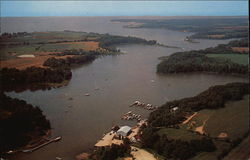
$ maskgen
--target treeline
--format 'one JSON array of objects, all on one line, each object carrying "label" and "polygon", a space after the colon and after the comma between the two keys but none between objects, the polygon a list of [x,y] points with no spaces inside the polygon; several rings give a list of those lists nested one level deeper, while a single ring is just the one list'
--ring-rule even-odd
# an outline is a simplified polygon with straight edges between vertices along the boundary
[{"label": "treeline", "polygon": [[13,68],[4,68],[0,70],[0,74],[1,88],[3,90],[20,85],[29,85],[33,83],[60,83],[64,81],[65,80],[70,80],[72,76],[72,74],[69,68],[43,68],[33,67],[29,67],[24,70],[20,70]]},{"label": "treeline", "polygon": [[59,56],[72,55],[99,55],[101,54],[99,50],[95,50],[91,51],[93,50],[89,51],[86,51],[82,49],[67,49],[63,51],[60,53],[55,54]]},{"label": "treeline", "polygon": [[239,52],[232,50],[231,46],[232,47],[249,47],[249,43],[248,39],[244,38],[243,39],[231,41],[227,44],[219,44],[218,46],[214,47],[212,47],[197,51],[200,53],[209,54],[248,54],[248,52]]},{"label": "treeline", "polygon": [[31,136],[35,136],[33,135],[40,136],[45,135],[47,130],[50,129],[50,123],[42,113],[42,111],[37,107],[26,103],[25,101],[17,99],[13,99],[7,96],[2,92],[0,94],[0,149],[0,153],[5,151],[12,150],[25,145],[26,144],[31,140]]},{"label": "treeline", "polygon": [[248,37],[249,32],[246,28],[244,29],[237,29],[237,27],[234,28],[236,29],[229,29],[231,30],[225,29],[223,30],[219,29],[218,28],[216,32],[216,28],[215,31],[211,30],[212,31],[203,31],[196,33],[195,34],[190,36],[190,38],[199,39],[223,39],[240,38],[244,38]]},{"label": "treeline", "polygon": [[30,33],[24,32],[10,33],[4,32],[6,33],[2,33],[0,36],[0,41],[3,39],[7,38],[11,38],[15,37],[24,36],[30,35]]},{"label": "treeline", "polygon": [[[248,74],[248,67],[245,65],[238,64],[226,59],[223,59],[208,57],[203,53],[200,52],[202,51],[188,51],[186,52],[178,52],[171,55],[166,59],[161,62],[157,65],[157,72],[160,73],[175,73],[196,72],[204,72],[202,71],[209,72],[221,73],[234,74],[241,74],[245,75]],[[207,51],[210,53],[212,52]]]},{"label": "treeline", "polygon": [[229,42],[228,45],[228,46],[233,47],[249,47],[249,39],[248,38],[244,38],[240,40],[234,40]]},{"label": "treeline", "polygon": [[216,148],[212,140],[207,138],[197,139],[186,141],[170,139],[165,135],[160,135],[156,133],[159,129],[152,127],[147,127],[142,130],[142,136],[141,134],[142,143],[143,147],[152,149],[158,153],[159,154],[163,156],[167,159],[187,160],[188,159],[195,156],[197,153],[202,152],[212,152],[216,150]]},{"label": "treeline", "polygon": [[54,68],[63,68],[67,67],[66,68],[71,66],[75,64],[82,64],[93,61],[95,58],[95,56],[90,54],[86,55],[79,55],[72,57],[68,57],[65,59],[60,58],[56,58],[52,57],[47,59],[44,63],[43,66],[46,66]]},{"label": "treeline", "polygon": [[99,40],[98,38],[99,44],[99,46],[102,48],[113,51],[117,51],[115,47],[114,46],[114,45],[123,44],[144,44],[153,45],[157,43],[157,41],[153,40],[148,40],[150,41],[141,38],[133,37],[127,36],[129,37],[117,36],[106,34],[104,35],[103,34]]},{"label": "treeline", "polygon": [[65,59],[52,57],[47,59],[44,63],[43,66],[45,66],[55,68],[67,68],[72,66],[73,65],[78,64],[82,64],[86,63],[91,62],[94,60],[95,60],[96,56],[101,55],[102,55],[102,52],[98,50],[94,51],[85,51],[81,49],[77,50],[78,49],[74,49],[70,50],[66,50],[61,53],[58,53],[57,56],[73,55],[72,57],[68,57]]},{"label": "treeline", "polygon": [[[150,113],[148,120],[148,124],[151,126],[158,127],[165,126],[163,127],[168,127],[172,126],[181,122],[185,119],[186,113],[191,112],[198,111],[204,109],[215,109],[219,108],[224,107],[225,103],[230,100],[238,100],[242,99],[243,96],[249,93],[249,83],[228,83],[230,84],[223,85],[219,85],[211,87],[210,88],[194,97],[181,99],[168,102],[154,111]],[[170,109],[174,107],[178,107],[178,110],[173,114]]]}]

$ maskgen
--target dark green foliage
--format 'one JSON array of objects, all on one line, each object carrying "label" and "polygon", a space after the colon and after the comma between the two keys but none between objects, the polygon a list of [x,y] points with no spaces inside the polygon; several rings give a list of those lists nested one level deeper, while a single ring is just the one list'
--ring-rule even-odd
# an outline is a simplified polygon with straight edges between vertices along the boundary
[{"label": "dark green foliage", "polygon": [[62,52],[57,54],[58,56],[73,55],[80,55],[91,56],[95,56],[100,55],[103,54],[96,50],[94,51],[86,51],[82,49],[74,49],[68,50],[69,49],[65,50]]},{"label": "dark green foliage", "polygon": [[3,33],[0,35],[0,41],[2,41],[2,39],[10,38],[24,36],[30,35],[30,33],[24,32],[10,33],[5,33],[7,32]]},{"label": "dark green foliage", "polygon": [[75,64],[82,64],[93,61],[95,58],[95,56],[90,54],[86,55],[79,55],[72,57],[68,57],[65,59],[57,58],[59,59],[53,58],[55,57],[49,58],[45,61],[43,65],[46,66],[48,66],[53,68],[64,67],[62,68],[67,67],[69,67]]},{"label": "dark green foliage", "polygon": [[159,136],[156,131],[159,130],[151,127],[147,127],[142,130],[143,132],[142,137],[141,135],[142,145],[143,147],[148,148],[154,145],[154,144],[157,140],[158,142]]},{"label": "dark green foliage", "polygon": [[168,159],[170,158],[182,160],[185,160],[194,156],[198,153],[201,152],[211,152],[215,150],[216,149],[211,139],[205,138],[204,138],[200,140],[193,140],[189,141],[173,140],[169,139],[166,135],[159,136],[157,133],[157,129],[153,127],[149,126],[147,128],[143,129],[142,140],[143,147],[150,148],[154,150],[159,154],[162,155]]},{"label": "dark green foliage", "polygon": [[190,51],[186,52],[179,52],[175,53],[168,57],[168,59],[164,60],[159,64],[157,66],[157,72],[160,73],[175,73],[196,72],[204,72],[202,71],[209,72],[221,73],[234,74],[245,74],[245,76],[248,72],[248,68],[247,66],[238,64],[231,61],[230,60],[207,57],[207,56],[199,51]]},{"label": "dark green foliage", "polygon": [[26,103],[25,101],[11,98],[2,93],[0,93],[0,147],[0,153],[7,150],[14,149],[23,145],[27,144],[30,139],[30,134],[33,133],[41,135],[44,135],[46,130],[50,129],[50,124],[49,122],[42,113],[42,111],[38,108]]},{"label": "dark green foliage", "polygon": [[61,58],[57,58],[51,57],[52,58],[48,58],[45,62],[44,60],[43,66],[46,66],[54,68],[59,67],[69,67],[70,64],[66,63],[66,60]]},{"label": "dark green foliage", "polygon": [[[230,84],[223,85],[219,85],[211,87],[210,88],[194,97],[181,99],[168,102],[156,110],[152,112],[151,113],[148,119],[148,121],[149,125],[157,127],[163,126],[167,127],[172,126],[184,120],[187,111],[188,112],[198,111],[202,109],[214,109],[224,107],[226,101],[231,100],[238,100],[242,99],[243,96],[249,93],[249,84],[247,83],[228,83]],[[170,108],[174,108],[172,107],[178,107],[179,109],[174,113],[172,113]]]},{"label": "dark green foliage", "polygon": [[227,44],[231,47],[249,47],[249,42],[248,38],[244,38],[240,40],[237,40],[231,41]]},{"label": "dark green foliage", "polygon": [[71,79],[72,75],[70,69],[64,68],[57,68],[55,69],[45,68],[29,67],[24,70],[20,70],[13,68],[4,68],[0,70],[0,78],[2,90],[5,90],[6,88],[13,87],[20,85],[29,85],[33,83],[60,83],[64,81],[64,80],[68,80]]},{"label": "dark green foliage", "polygon": [[156,42],[155,40],[151,40],[149,41],[141,38],[133,37],[128,36],[128,37],[117,36],[109,35],[110,34],[106,34],[102,36],[98,41],[100,42],[99,45],[99,46],[108,50],[115,51],[117,51],[115,47],[114,46],[114,45],[123,44],[145,44],[152,45],[156,44]]}]

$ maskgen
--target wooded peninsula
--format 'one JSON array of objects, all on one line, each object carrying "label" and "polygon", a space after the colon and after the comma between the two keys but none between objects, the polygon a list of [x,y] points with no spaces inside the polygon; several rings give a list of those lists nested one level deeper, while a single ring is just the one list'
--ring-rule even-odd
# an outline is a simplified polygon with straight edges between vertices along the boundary
[{"label": "wooded peninsula", "polygon": [[[180,52],[175,53],[169,56],[164,58],[157,66],[157,73],[177,73],[200,72],[211,72],[216,73],[233,74],[237,74],[248,75],[248,62],[247,60],[248,56],[248,52],[243,52],[239,50],[235,50],[236,47],[243,47],[248,48],[248,39],[243,39],[241,40],[233,41],[225,45],[218,45],[217,47],[209,48],[203,50]],[[246,64],[242,64],[242,62],[237,60],[237,56],[242,56],[246,60]],[[218,55],[223,55],[219,57]]]}]

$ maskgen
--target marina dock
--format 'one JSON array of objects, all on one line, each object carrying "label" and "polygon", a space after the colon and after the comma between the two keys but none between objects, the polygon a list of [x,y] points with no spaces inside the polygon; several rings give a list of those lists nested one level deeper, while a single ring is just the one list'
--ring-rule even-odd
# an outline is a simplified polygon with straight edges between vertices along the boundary
[{"label": "marina dock", "polygon": [[22,150],[22,152],[27,153],[32,152],[36,150],[49,144],[53,142],[57,142],[57,141],[61,140],[61,137],[56,137],[56,138],[49,140],[46,142],[31,149]]}]

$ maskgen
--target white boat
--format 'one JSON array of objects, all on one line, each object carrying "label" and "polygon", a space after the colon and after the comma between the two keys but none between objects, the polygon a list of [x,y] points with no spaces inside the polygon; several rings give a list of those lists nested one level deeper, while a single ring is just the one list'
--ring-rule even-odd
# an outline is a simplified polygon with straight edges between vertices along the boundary
[{"label": "white boat", "polygon": [[54,141],[58,141],[62,139],[61,135],[60,137],[55,138]]}]

